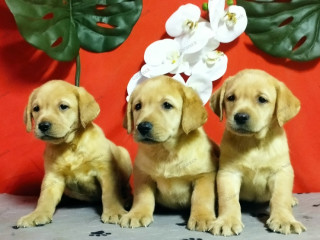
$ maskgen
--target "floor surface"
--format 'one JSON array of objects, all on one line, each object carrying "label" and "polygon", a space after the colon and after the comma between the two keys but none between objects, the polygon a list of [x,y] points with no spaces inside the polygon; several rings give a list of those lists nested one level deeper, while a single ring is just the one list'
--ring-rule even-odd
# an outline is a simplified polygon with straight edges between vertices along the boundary
[{"label": "floor surface", "polygon": [[[0,240],[20,239],[29,240],[68,240],[72,239],[81,240],[107,239],[146,240],[188,240],[227,239],[223,237],[214,236],[209,233],[190,231],[186,228],[186,222],[188,218],[188,212],[175,212],[158,208],[154,216],[154,221],[148,228],[128,229],[122,228],[117,225],[107,224],[103,224],[100,220],[101,207],[94,205],[85,203],[65,201],[59,205],[54,216],[52,223],[41,227],[18,229],[13,228],[18,218],[32,211],[36,205],[37,197],[27,197],[4,194],[0,194]],[[307,227],[307,231],[299,235],[295,234],[286,236],[268,231],[265,224],[268,217],[268,209],[266,205],[254,205],[246,203],[242,203],[242,218],[245,225],[244,231],[238,236],[230,237],[230,239],[239,240],[265,240],[270,239],[274,240],[283,239],[289,240],[293,239],[298,240],[320,240],[320,193],[315,193],[311,194],[302,194],[296,195],[300,202],[298,206],[294,207],[294,216]]]}]

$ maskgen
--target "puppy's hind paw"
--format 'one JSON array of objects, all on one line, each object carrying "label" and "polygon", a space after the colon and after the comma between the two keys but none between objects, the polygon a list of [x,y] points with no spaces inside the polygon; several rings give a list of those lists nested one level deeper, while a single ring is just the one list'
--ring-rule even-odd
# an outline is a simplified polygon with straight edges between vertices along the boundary
[{"label": "puppy's hind paw", "polygon": [[146,227],[150,225],[153,221],[153,219],[152,215],[145,214],[139,213],[135,213],[129,212],[129,213],[124,215],[121,219],[120,222],[120,226],[126,228],[131,228]]}]

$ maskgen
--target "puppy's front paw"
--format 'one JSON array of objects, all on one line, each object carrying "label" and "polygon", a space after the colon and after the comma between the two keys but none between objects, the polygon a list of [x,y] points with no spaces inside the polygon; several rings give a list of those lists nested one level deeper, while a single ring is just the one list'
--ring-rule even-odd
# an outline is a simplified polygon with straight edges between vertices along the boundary
[{"label": "puppy's front paw", "polygon": [[42,226],[44,225],[52,222],[52,216],[46,213],[42,212],[38,212],[34,211],[34,212],[22,217],[18,220],[17,225],[16,227],[20,228],[33,227],[38,226]]},{"label": "puppy's front paw", "polygon": [[212,229],[215,218],[213,214],[192,214],[189,219],[188,221],[187,228],[190,230],[200,231],[203,232],[208,231]]},{"label": "puppy's front paw", "polygon": [[235,217],[231,217],[220,217],[215,221],[214,221],[212,229],[210,231],[212,234],[217,235],[227,236],[238,235],[241,233],[244,227],[244,226],[241,220]]},{"label": "puppy's front paw", "polygon": [[101,221],[104,223],[118,224],[119,223],[122,216],[128,213],[127,212],[127,211],[122,208],[118,209],[111,209],[105,210],[101,216]]},{"label": "puppy's front paw", "polygon": [[268,228],[275,232],[278,232],[286,235],[294,233],[299,234],[306,230],[305,226],[301,223],[297,221],[292,217],[275,216],[271,216],[267,221]]},{"label": "puppy's front paw", "polygon": [[120,225],[121,227],[132,228],[142,227],[146,227],[152,223],[153,222],[153,218],[152,214],[148,214],[141,212],[129,212],[122,217],[120,221]]}]

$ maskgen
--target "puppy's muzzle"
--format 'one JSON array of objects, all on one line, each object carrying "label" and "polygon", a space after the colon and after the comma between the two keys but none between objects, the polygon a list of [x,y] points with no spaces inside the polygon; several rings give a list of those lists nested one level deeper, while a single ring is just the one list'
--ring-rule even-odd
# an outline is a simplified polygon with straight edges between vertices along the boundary
[{"label": "puppy's muzzle", "polygon": [[43,133],[47,133],[46,132],[51,129],[51,125],[53,125],[49,122],[45,121],[38,124],[38,126],[39,130]]},{"label": "puppy's muzzle", "polygon": [[248,121],[250,118],[249,114],[245,113],[238,113],[234,115],[234,119],[237,125],[245,125]]},{"label": "puppy's muzzle", "polygon": [[141,136],[145,136],[149,135],[153,127],[152,123],[148,122],[142,122],[138,124],[137,129],[141,135]]}]

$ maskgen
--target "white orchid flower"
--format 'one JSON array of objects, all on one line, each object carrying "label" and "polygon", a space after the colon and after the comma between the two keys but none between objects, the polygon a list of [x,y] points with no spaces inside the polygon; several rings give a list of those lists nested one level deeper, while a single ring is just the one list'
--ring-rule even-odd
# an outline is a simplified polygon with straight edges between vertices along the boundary
[{"label": "white orchid flower", "polygon": [[179,7],[177,11],[172,14],[167,21],[165,25],[166,30],[169,35],[179,42],[182,54],[189,54],[199,52],[204,47],[205,47],[209,39],[213,37],[213,32],[211,29],[210,23],[200,17],[201,11],[199,7],[195,5],[191,4],[186,4]]},{"label": "white orchid flower", "polygon": [[214,51],[208,51],[203,53],[202,58],[193,68],[192,71],[192,77],[195,73],[197,75],[201,75],[205,80],[210,81],[214,81],[218,79],[224,75],[227,69],[228,58],[227,57],[223,52],[216,50],[212,50]]},{"label": "white orchid flower", "polygon": [[209,18],[212,30],[214,31],[214,37],[219,41],[223,43],[227,43],[232,41],[242,34],[245,31],[248,21],[244,8],[236,5],[232,5],[225,9],[225,0],[209,0],[208,2]]},{"label": "white orchid flower", "polygon": [[209,40],[209,39],[213,37],[213,32],[210,27],[210,24],[207,22],[199,22],[197,28],[193,33],[189,34],[185,34],[181,36],[175,38],[175,40],[179,42],[181,49],[181,53],[186,54],[195,53],[201,51],[207,44]]},{"label": "white orchid flower", "polygon": [[[210,98],[212,91],[212,82],[223,76],[226,72],[228,60],[227,56],[222,52],[218,50],[220,42],[225,43],[232,41],[245,31],[247,24],[247,17],[245,11],[242,7],[233,5],[225,9],[225,0],[208,0],[209,18],[210,22],[201,18],[201,11],[198,6],[191,4],[182,5],[170,16],[165,25],[166,30],[169,36],[175,39],[167,39],[159,40],[149,45],[145,51],[144,58],[145,64],[138,73],[134,74],[130,80],[127,87],[128,96],[127,101],[135,87],[140,83],[149,78],[169,73],[175,74],[173,78],[182,83],[194,89],[199,95],[205,105]],[[180,73],[189,76],[186,82]]]},{"label": "white orchid flower", "polygon": [[149,78],[165,74],[172,72],[179,72],[183,71],[189,67],[189,66],[185,64],[181,64],[182,60],[180,54],[180,46],[176,40],[172,39],[162,39],[164,40],[159,40],[149,45],[145,51],[144,60],[146,64],[142,66],[141,70],[132,76],[128,84],[127,89],[128,95],[127,102],[132,92],[138,84]]},{"label": "white orchid flower", "polygon": [[193,4],[187,4],[179,7],[179,9],[170,16],[165,25],[166,31],[171,37],[178,37],[184,34],[189,33],[195,30],[196,29],[200,18],[201,12],[200,8],[197,6]]},{"label": "white orchid flower", "polygon": [[177,69],[181,61],[181,56],[179,43],[173,39],[162,39],[164,40],[159,40],[149,45],[145,51],[144,60],[146,64],[142,67],[141,71],[142,75],[149,78],[165,74]]}]

